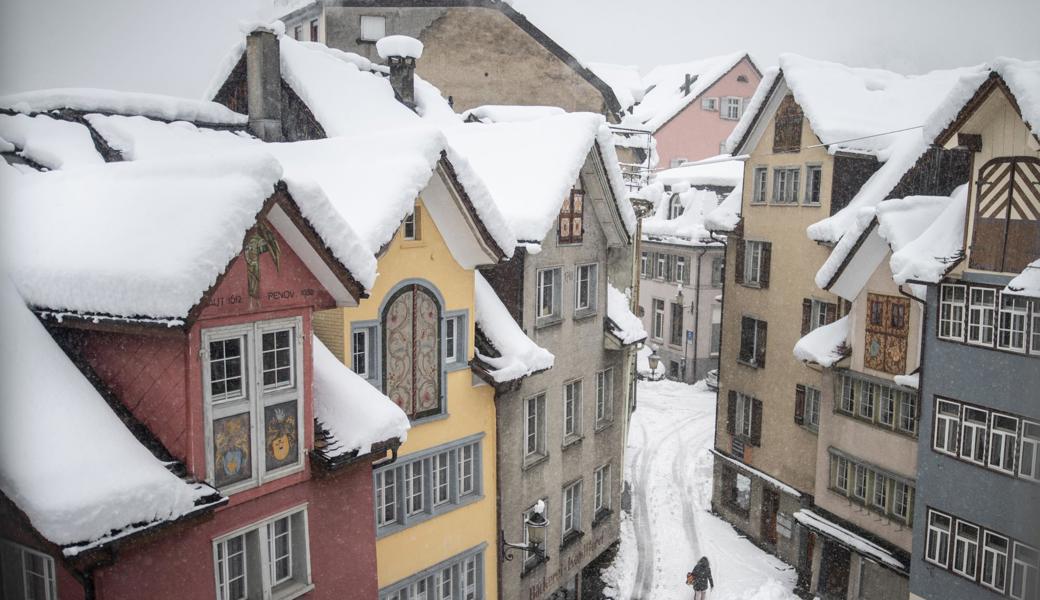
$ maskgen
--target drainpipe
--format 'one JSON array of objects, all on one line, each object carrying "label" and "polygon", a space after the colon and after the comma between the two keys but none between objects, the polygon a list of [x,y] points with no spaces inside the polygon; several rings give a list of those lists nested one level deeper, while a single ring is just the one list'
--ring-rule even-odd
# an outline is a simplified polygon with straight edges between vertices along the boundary
[{"label": "drainpipe", "polygon": [[701,277],[702,259],[707,249],[703,247],[698,252],[697,260],[695,294],[692,307],[694,315],[694,319],[693,360],[693,374],[696,383],[697,375],[696,368],[698,357],[698,337],[700,333],[699,328],[699,309],[701,289]]}]

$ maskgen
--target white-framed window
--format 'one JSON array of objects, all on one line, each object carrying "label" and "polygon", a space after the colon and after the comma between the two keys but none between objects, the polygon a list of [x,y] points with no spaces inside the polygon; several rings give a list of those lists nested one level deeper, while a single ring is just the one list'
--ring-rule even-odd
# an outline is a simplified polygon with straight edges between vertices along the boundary
[{"label": "white-framed window", "polygon": [[1009,538],[986,530],[983,537],[982,556],[982,563],[980,577],[980,581],[983,585],[1001,593],[1005,592],[1009,549]]},{"label": "white-framed window", "polygon": [[385,17],[381,16],[361,15],[360,21],[361,40],[372,42],[377,41],[386,36],[386,21]]},{"label": "white-framed window", "polygon": [[745,246],[744,282],[747,284],[761,284],[762,272],[762,258],[765,246],[765,242],[744,240]]},{"label": "white-framed window", "polygon": [[309,41],[316,42],[320,41],[319,30],[319,23],[318,19],[312,19],[309,24]]},{"label": "white-framed window", "polygon": [[471,495],[477,491],[477,453],[480,447],[476,444],[468,444],[459,448],[458,453],[457,484],[459,497]]},{"label": "white-framed window", "polygon": [[1025,352],[1027,344],[1026,331],[1029,315],[1029,304],[1026,298],[1003,294],[1000,298],[1000,307],[998,321],[997,348],[1019,352]]},{"label": "white-framed window", "polygon": [[966,289],[965,285],[943,284],[940,289],[939,338],[964,342],[964,322],[966,303]]},{"label": "white-framed window", "polygon": [[735,430],[736,434],[748,438],[752,436],[754,412],[754,398],[737,392],[736,400],[736,415]]},{"label": "white-framed window", "polygon": [[976,575],[980,532],[979,528],[972,524],[959,520],[957,520],[954,542],[953,570],[958,573],[974,581]]},{"label": "white-framed window", "polygon": [[404,240],[415,241],[420,240],[419,226],[417,216],[419,208],[416,206],[411,213],[405,216],[402,225],[402,232]]},{"label": "white-framed window", "polygon": [[960,457],[985,467],[986,461],[986,434],[988,418],[988,411],[966,406],[962,408]]},{"label": "white-framed window", "polygon": [[899,399],[899,429],[907,433],[913,434],[917,434],[917,407],[918,397],[916,393],[901,391],[897,391],[897,395]]},{"label": "white-framed window", "polygon": [[858,415],[862,418],[873,420],[874,416],[876,398],[876,394],[879,386],[869,382],[862,382],[862,394],[860,399]]},{"label": "white-framed window", "polygon": [[652,301],[652,336],[656,339],[663,339],[665,315],[665,306],[663,300],[654,298]]},{"label": "white-framed window", "polygon": [[582,411],[582,379],[569,382],[564,385],[564,438],[580,436],[582,429],[581,417]]},{"label": "white-framed window", "polygon": [[853,467],[854,474],[852,494],[854,497],[862,501],[866,500],[867,494],[868,468],[864,465],[858,464],[854,464]]},{"label": "white-framed window", "polygon": [[305,507],[291,510],[214,540],[213,545],[217,595],[218,600],[244,600],[248,598],[276,598],[300,593],[311,584],[307,512]]},{"label": "white-framed window", "polygon": [[702,109],[708,111],[719,111],[718,101],[719,101],[718,97],[706,97],[702,99]]},{"label": "white-framed window", "polygon": [[542,393],[525,400],[525,458],[544,456],[546,451],[546,395]]},{"label": "white-framed window", "polygon": [[640,266],[640,272],[641,276],[645,278],[649,276],[649,272],[648,268],[649,266],[648,253],[644,251],[641,253]]},{"label": "white-framed window", "polygon": [[1016,541],[1013,548],[1012,570],[1010,592],[1011,597],[1020,600],[1033,599],[1037,597],[1038,589],[1040,589],[1040,574],[1038,574],[1040,555],[1036,549]]},{"label": "white-framed window", "polygon": [[450,453],[439,453],[431,456],[431,473],[432,477],[431,486],[432,502],[434,507],[440,506],[450,501],[450,486],[451,482],[450,471]]},{"label": "white-framed window", "polygon": [[560,317],[560,294],[561,268],[554,268],[542,269],[537,272],[537,319],[555,319]]},{"label": "white-framed window", "polygon": [[826,302],[816,299],[810,299],[810,317],[809,330],[811,331],[828,324],[828,313],[836,314],[836,304]]},{"label": "white-framed window", "polygon": [[942,513],[929,509],[928,514],[928,522],[925,557],[927,561],[945,568],[949,563],[949,551],[951,535],[952,521],[951,517]]},{"label": "white-framed window", "polygon": [[50,555],[10,541],[0,539],[0,594],[11,594],[12,598],[32,600],[57,600],[57,589],[54,559]]},{"label": "white-framed window", "polygon": [[1023,419],[1022,426],[1022,433],[1020,443],[1018,473],[1020,477],[1040,482],[1040,424]]},{"label": "white-framed window", "polygon": [[674,194],[669,201],[669,219],[675,219],[683,214],[684,208],[681,200],[678,194]]},{"label": "white-framed window", "polygon": [[594,515],[610,508],[610,465],[608,464],[597,468],[594,472]]},{"label": "white-framed window", "polygon": [[996,289],[972,287],[969,296],[967,343],[991,346],[994,340],[996,305]]},{"label": "white-framed window", "polygon": [[661,254],[656,254],[656,264],[655,277],[659,279],[666,279],[667,263],[667,255]]},{"label": "white-framed window", "polygon": [[598,264],[586,264],[576,266],[575,279],[575,311],[590,312],[595,310],[597,306],[596,298],[598,289],[597,280]]},{"label": "white-framed window", "polygon": [[379,591],[379,600],[481,600],[485,599],[484,586],[484,552],[480,547],[468,550],[392,584]]},{"label": "white-framed window", "polygon": [[884,475],[875,472],[873,475],[873,485],[872,504],[883,511],[888,511],[889,489],[889,484],[890,480]]},{"label": "white-framed window", "polygon": [[579,480],[563,488],[562,534],[565,538],[568,534],[575,532],[580,531],[581,523],[581,481]]},{"label": "white-framed window", "polygon": [[751,203],[758,204],[765,203],[766,199],[768,176],[768,167],[759,166],[754,168],[753,172],[752,191]]},{"label": "white-framed window", "polygon": [[849,490],[849,461],[845,458],[840,456],[832,457],[835,465],[834,484],[837,489],[848,494]]},{"label": "white-framed window", "polygon": [[742,114],[743,98],[739,97],[722,97],[722,108],[720,114],[721,118],[728,120],[739,120]]},{"label": "white-framed window", "polygon": [[810,387],[805,387],[804,422],[813,429],[818,429],[819,425],[821,394],[820,390]]},{"label": "white-framed window", "polygon": [[425,510],[425,461],[415,461],[406,465],[405,472],[406,495],[405,500],[406,516],[413,516],[422,512]]},{"label": "white-framed window", "polygon": [[1014,463],[1017,443],[1019,419],[1013,417],[992,412],[991,416],[988,463],[989,467],[1012,475],[1015,473]]},{"label": "white-framed window", "polygon": [[893,491],[892,514],[899,518],[905,522],[909,522],[911,514],[911,505],[913,489],[909,484],[895,479],[893,487]]},{"label": "white-framed window", "polygon": [[674,276],[676,282],[681,283],[686,283],[686,258],[682,256],[678,256],[676,259],[675,268],[675,272]]},{"label": "white-framed window", "polygon": [[302,320],[298,317],[202,330],[203,381],[206,413],[207,481],[230,494],[303,469],[303,412],[301,392],[302,368]]},{"label": "white-framed window", "polygon": [[384,526],[398,521],[397,487],[397,470],[376,471],[374,486],[377,521],[377,526]]},{"label": "white-framed window", "polygon": [[958,434],[960,427],[960,420],[961,406],[957,403],[939,399],[936,402],[933,450],[953,456],[958,456]]},{"label": "white-framed window", "polygon": [[614,375],[612,367],[597,373],[596,394],[596,421],[599,423],[608,422],[613,419],[613,401]]},{"label": "white-framed window", "polygon": [[1040,354],[1040,301],[1034,301],[1032,309],[1031,321],[1030,350],[1030,354]]},{"label": "white-framed window", "polygon": [[878,419],[881,424],[888,426],[894,426],[896,407],[896,389],[886,386],[880,386],[878,413]]},{"label": "white-framed window", "polygon": [[819,205],[821,200],[822,176],[822,166],[818,165],[808,165],[806,168],[806,186],[804,204],[809,205]]},{"label": "white-framed window", "polygon": [[443,342],[445,367],[454,368],[467,365],[467,352],[468,330],[466,313],[455,312],[446,314],[443,324]]},{"label": "white-framed window", "polygon": [[801,169],[798,167],[784,167],[782,168],[774,168],[773,173],[773,185],[772,202],[779,204],[796,204],[799,198],[800,178]]},{"label": "white-framed window", "polygon": [[854,414],[855,409],[856,391],[856,380],[848,376],[842,376],[842,387],[839,402],[839,410],[849,414]]},{"label": "white-framed window", "polygon": [[303,41],[302,27],[301,25],[296,25],[293,30],[293,38],[299,41]]},{"label": "white-framed window", "polygon": [[352,332],[352,344],[351,348],[352,358],[352,369],[360,376],[364,378],[368,378],[370,356],[368,340],[369,340],[369,330],[361,329]]}]

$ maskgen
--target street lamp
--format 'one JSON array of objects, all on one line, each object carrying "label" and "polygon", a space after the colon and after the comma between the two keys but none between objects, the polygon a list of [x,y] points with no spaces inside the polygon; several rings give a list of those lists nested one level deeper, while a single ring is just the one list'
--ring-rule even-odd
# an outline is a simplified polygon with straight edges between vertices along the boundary
[{"label": "street lamp", "polygon": [[501,539],[501,553],[505,561],[510,561],[514,558],[511,550],[521,550],[528,554],[532,554],[544,561],[549,559],[544,550],[545,539],[548,522],[545,516],[545,501],[539,500],[531,510],[524,517],[525,543],[518,544],[506,542],[502,531]]},{"label": "street lamp", "polygon": [[648,363],[651,371],[651,375],[652,379],[656,374],[656,370],[660,364],[660,357],[657,353],[655,347],[651,346],[652,351],[648,358]]}]

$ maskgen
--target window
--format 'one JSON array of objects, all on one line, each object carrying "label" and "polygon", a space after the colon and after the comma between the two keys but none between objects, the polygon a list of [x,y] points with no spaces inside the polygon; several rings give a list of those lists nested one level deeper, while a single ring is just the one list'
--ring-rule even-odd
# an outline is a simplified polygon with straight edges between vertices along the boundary
[{"label": "window", "polygon": [[317,18],[310,21],[309,27],[310,33],[309,41],[315,42],[319,41],[319,24]]},{"label": "window", "polygon": [[988,415],[986,411],[965,406],[962,413],[961,434],[961,443],[960,456],[979,465],[986,465],[986,434]]},{"label": "window", "polygon": [[664,301],[660,299],[652,299],[652,336],[656,339],[663,339],[665,314],[664,307]]},{"label": "window", "polygon": [[668,377],[673,380],[679,380],[681,376],[681,367],[679,362],[674,360],[670,360],[668,370]]},{"label": "window", "polygon": [[821,198],[822,174],[822,167],[818,165],[810,165],[806,167],[806,187],[804,203],[807,205],[816,205],[820,204]]},{"label": "window", "polygon": [[736,433],[749,439],[752,435],[754,416],[754,402],[752,398],[739,393],[737,396],[738,402],[736,416]]},{"label": "window", "polygon": [[300,41],[306,41],[302,39],[302,26],[296,25],[293,30],[293,39]]},{"label": "window", "polygon": [[758,368],[764,368],[766,357],[767,322],[744,316],[741,320],[741,342],[738,360],[748,365]]},{"label": "window", "polygon": [[217,595],[220,600],[235,600],[262,597],[280,597],[297,592],[310,584],[310,574],[306,509],[300,509],[286,514],[277,516],[239,532],[214,540],[214,551]]},{"label": "window", "polygon": [[720,114],[721,118],[729,120],[739,120],[741,116],[743,100],[741,97],[724,97],[722,100],[722,110]]},{"label": "window", "polygon": [[848,478],[849,474],[849,462],[846,458],[838,456],[836,457],[832,456],[832,461],[835,466],[834,479],[834,486],[839,490],[846,493],[849,493],[849,482]]},{"label": "window", "polygon": [[467,365],[467,345],[468,329],[466,321],[466,314],[448,314],[444,320],[444,333],[443,338],[445,363],[446,367],[461,367]]},{"label": "window", "polygon": [[452,510],[480,493],[480,441],[464,440],[398,459],[397,462],[375,470],[373,474],[374,500],[378,536],[389,533],[425,520],[435,515]]},{"label": "window", "polygon": [[968,315],[968,332],[967,341],[974,344],[987,345],[992,345],[994,337],[994,326],[996,306],[996,290],[987,288],[970,288],[970,301]]},{"label": "window", "polygon": [[683,333],[684,317],[682,304],[673,302],[671,305],[671,311],[670,328],[669,343],[674,346],[681,346],[683,343]]},{"label": "window", "polygon": [[943,339],[964,341],[965,286],[945,284],[941,286],[940,296],[939,337]]},{"label": "window", "polygon": [[753,183],[751,203],[765,203],[766,199],[768,171],[768,167],[755,167],[753,173]]},{"label": "window", "polygon": [[525,458],[540,457],[545,455],[546,451],[546,397],[543,393],[525,400]]},{"label": "window", "polygon": [[597,285],[597,264],[588,264],[576,266],[575,287],[575,310],[589,312],[595,311],[596,307]]},{"label": "window", "polygon": [[674,219],[682,215],[684,211],[684,208],[681,200],[678,194],[673,194],[669,201],[669,219]]},{"label": "window", "polygon": [[364,378],[368,377],[370,367],[369,336],[369,331],[364,329],[352,331],[352,368],[356,374]]},{"label": "window", "polygon": [[1019,464],[1018,472],[1021,477],[1035,481],[1040,481],[1040,424],[1029,421],[1022,421],[1022,436],[1020,445]]},{"label": "window", "polygon": [[779,204],[794,204],[798,203],[799,189],[800,168],[796,167],[789,167],[787,168],[774,168],[773,175],[773,179],[772,202]]},{"label": "window", "polygon": [[537,271],[537,318],[545,321],[554,320],[560,318],[560,291],[561,269],[557,268],[544,269]]},{"label": "window", "polygon": [[911,501],[913,489],[909,484],[901,481],[894,481],[893,490],[893,497],[892,514],[905,522],[909,523],[911,512]]},{"label": "window", "polygon": [[417,419],[442,413],[442,336],[440,331],[442,310],[439,301],[430,288],[417,284],[407,284],[390,295],[382,314],[382,328],[385,342],[382,353],[384,391],[389,398],[404,410],[411,419]]},{"label": "window", "polygon": [[742,473],[736,473],[734,480],[734,498],[736,506],[744,512],[748,512],[750,506],[751,488],[751,479]]},{"label": "window", "polygon": [[595,470],[594,475],[594,515],[598,515],[602,511],[610,509],[610,465],[603,465]]},{"label": "window", "polygon": [[686,261],[685,257],[680,256],[676,257],[675,268],[675,281],[679,283],[688,283],[686,268]]},{"label": "window", "polygon": [[879,398],[879,415],[878,420],[882,425],[892,426],[894,423],[896,407],[895,398],[895,389],[885,386],[881,386]]},{"label": "window", "polygon": [[596,412],[596,417],[597,423],[608,422],[613,419],[613,372],[612,367],[597,373]]},{"label": "window", "polygon": [[984,542],[982,552],[982,565],[980,581],[984,585],[1001,593],[1006,590],[1006,581],[1009,544],[1008,538],[986,530],[984,534]]},{"label": "window", "polygon": [[412,212],[405,217],[402,224],[403,236],[404,240],[414,240],[416,241],[421,239],[419,227],[419,221],[417,218],[419,207],[415,206]]},{"label": "window", "polygon": [[819,327],[826,325],[837,319],[837,304],[825,302],[817,299],[804,298],[802,302],[802,324],[801,333],[803,336]]},{"label": "window", "polygon": [[712,266],[711,283],[712,287],[719,287],[722,285],[723,281],[724,257],[720,256],[712,258]]},{"label": "window", "polygon": [[810,387],[804,387],[804,403],[803,424],[808,426],[812,429],[818,429],[819,425],[820,408],[821,394],[820,390]]},{"label": "window", "polygon": [[1034,301],[1032,310],[1031,325],[1031,332],[1030,353],[1035,354],[1040,354],[1040,302]]},{"label": "window", "polygon": [[640,272],[641,276],[645,278],[649,276],[649,271],[648,264],[649,266],[648,256],[648,252],[641,252]]},{"label": "window", "polygon": [[721,344],[721,322],[713,322],[711,325],[710,352],[711,355],[719,355]]},{"label": "window", "polygon": [[867,479],[868,469],[863,465],[853,464],[854,476],[852,495],[856,498],[862,501],[865,501],[867,493]]},{"label": "window", "polygon": [[1037,597],[1038,589],[1038,574],[1040,555],[1035,549],[1019,542],[1014,542],[1010,595],[1017,600],[1033,599]]},{"label": "window", "polygon": [[949,558],[949,547],[952,523],[951,517],[929,509],[928,514],[928,526],[926,538],[926,546],[925,557],[927,561],[945,568],[948,564]]},{"label": "window", "polygon": [[842,388],[840,397],[839,410],[849,414],[853,414],[855,409],[857,381],[848,375],[842,377]]},{"label": "window", "polygon": [[917,394],[904,391],[898,391],[897,394],[899,398],[899,428],[903,431],[910,434],[916,434],[917,430]]},{"label": "window", "polygon": [[969,242],[968,268],[991,272],[1018,273],[1040,257],[1040,215],[1037,211],[1037,174],[1040,169],[1040,158],[1033,156],[1007,156],[1008,152],[1000,152],[1005,155],[991,159],[979,168],[974,175],[976,193],[971,204],[974,214],[972,221],[972,238]]},{"label": "window", "polygon": [[666,279],[667,256],[663,254],[656,254],[656,268],[655,277],[659,279]]},{"label": "window", "polygon": [[565,487],[563,491],[562,535],[566,538],[568,534],[580,531],[581,519],[581,482],[580,480]]},{"label": "window", "polygon": [[706,97],[702,99],[702,109],[709,111],[718,111],[718,97]]},{"label": "window", "polygon": [[745,285],[767,287],[768,281],[771,244],[767,242],[750,241],[744,240],[743,252],[737,258],[743,260],[742,280],[740,282]]},{"label": "window", "polygon": [[560,212],[559,219],[558,242],[562,244],[574,244],[581,243],[583,238],[583,210],[584,190],[574,188],[570,191],[569,195],[564,201]]},{"label": "window", "polygon": [[0,540],[0,584],[0,593],[12,594],[11,598],[23,598],[27,600],[57,600],[57,590],[54,559],[47,554],[6,540]]},{"label": "window", "polygon": [[958,573],[974,581],[977,567],[979,535],[979,528],[974,525],[958,520],[956,527],[956,532],[954,540],[954,549],[953,570]]},{"label": "window", "polygon": [[582,409],[582,379],[564,384],[564,438],[580,436],[582,429],[581,417]]},{"label": "window", "polygon": [[462,553],[384,588],[379,591],[379,600],[481,600],[485,599],[484,588],[484,561],[483,550],[476,548]]},{"label": "window", "polygon": [[374,42],[386,36],[386,22],[385,17],[379,16],[375,16],[361,15],[360,20],[361,40],[364,41]]},{"label": "window", "polygon": [[989,467],[1013,475],[1015,471],[1014,466],[1018,428],[1018,419],[1009,416],[993,413],[991,417],[991,422],[989,452]]},{"label": "window", "polygon": [[1021,352],[1026,352],[1026,328],[1029,315],[1028,303],[1025,298],[1001,294],[998,324],[997,348]]},{"label": "window", "polygon": [[958,455],[958,431],[960,427],[960,404],[937,399],[936,405],[935,432],[934,430],[933,450],[954,456]]},{"label": "window", "polygon": [[845,414],[869,421],[881,427],[912,435],[917,434],[918,396],[915,392],[855,375],[851,372],[845,372],[840,374],[840,386],[838,393],[836,410]]},{"label": "window", "polygon": [[872,504],[877,508],[887,512],[888,506],[888,499],[889,479],[883,475],[878,473],[874,473],[873,482],[873,486]]},{"label": "window", "polygon": [[[206,434],[210,451],[207,455],[207,480],[226,493],[232,493],[299,470],[302,466],[302,404],[300,400],[300,361],[297,354],[302,344],[298,334],[302,327],[302,320],[296,318],[203,330],[203,359],[207,366],[203,371],[207,415]],[[254,384],[254,375],[260,380],[260,385]]]}]

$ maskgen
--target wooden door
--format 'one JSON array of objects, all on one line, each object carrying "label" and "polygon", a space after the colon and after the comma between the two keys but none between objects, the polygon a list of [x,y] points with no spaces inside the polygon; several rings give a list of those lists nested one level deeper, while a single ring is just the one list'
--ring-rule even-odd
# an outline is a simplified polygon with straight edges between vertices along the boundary
[{"label": "wooden door", "polygon": [[976,269],[1000,272],[1020,272],[1031,262],[1040,257],[1040,159],[1024,156],[995,158],[981,167],[977,175],[974,224],[969,267]]},{"label": "wooden door", "polygon": [[762,537],[765,542],[771,545],[775,545],[778,539],[777,532],[777,513],[779,509],[780,500],[779,493],[765,487],[763,490],[762,515]]}]

